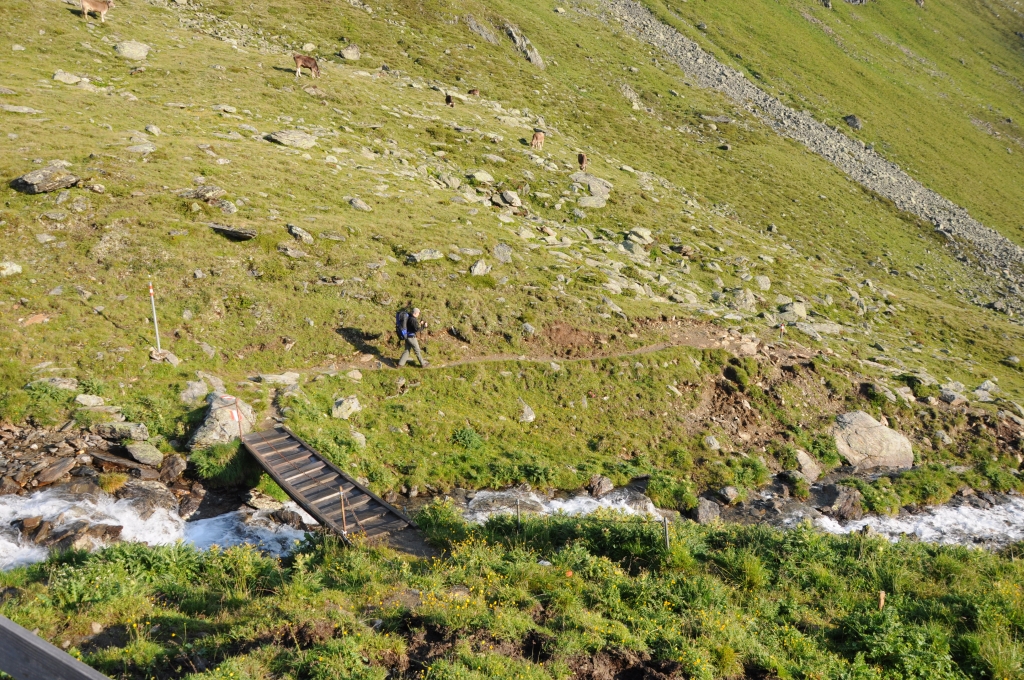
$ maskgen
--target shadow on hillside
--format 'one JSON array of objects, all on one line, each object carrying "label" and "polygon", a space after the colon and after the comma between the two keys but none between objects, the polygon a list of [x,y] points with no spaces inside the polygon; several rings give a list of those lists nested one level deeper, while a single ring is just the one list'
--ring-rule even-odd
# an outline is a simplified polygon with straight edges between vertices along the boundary
[{"label": "shadow on hillside", "polygon": [[390,364],[394,362],[382,356],[383,350],[378,346],[370,342],[377,341],[381,338],[380,334],[368,333],[360,329],[352,327],[340,327],[335,331],[357,350],[362,353],[367,354],[371,354],[378,358],[385,363]]}]

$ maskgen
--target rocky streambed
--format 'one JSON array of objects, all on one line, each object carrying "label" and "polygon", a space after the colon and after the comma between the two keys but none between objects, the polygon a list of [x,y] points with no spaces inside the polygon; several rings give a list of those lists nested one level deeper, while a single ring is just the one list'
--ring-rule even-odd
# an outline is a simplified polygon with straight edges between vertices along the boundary
[{"label": "rocky streambed", "polygon": [[121,541],[138,541],[153,545],[170,544],[180,540],[201,547],[252,544],[276,554],[286,551],[316,522],[293,504],[284,504],[260,495],[206,490],[200,482],[188,479],[186,459],[177,453],[164,457],[152,444],[140,445],[150,438],[143,425],[119,422],[96,425],[95,431],[24,428],[8,425],[0,426],[0,570],[42,560],[53,550],[93,549]]},{"label": "rocky streambed", "polygon": [[[257,492],[206,490],[201,483],[189,478],[187,461],[178,454],[151,456],[137,444],[149,438],[142,424],[108,423],[94,427],[93,431],[0,426],[0,570],[44,560],[52,550],[94,549],[120,541],[137,541],[156,546],[182,541],[203,549],[248,544],[272,554],[286,553],[307,531],[316,529],[315,521],[292,503],[282,503]],[[658,509],[646,494],[647,478],[639,478],[618,489],[606,477],[594,476],[586,489],[573,493],[537,491],[526,485],[500,490],[453,489],[443,496],[451,498],[469,521],[480,522],[499,513],[586,515],[602,509],[675,521],[762,523],[788,529],[805,520],[828,532],[875,531],[893,538],[910,535],[926,541],[998,547],[1024,539],[1024,497],[1016,494],[986,494],[963,489],[948,503],[939,507],[903,508],[895,517],[864,515],[859,491],[842,481],[854,477],[869,482],[888,471],[857,472],[854,468],[839,468],[809,484],[807,498],[796,499],[791,491],[802,472],[781,472],[764,488],[743,494],[729,487],[702,495],[696,508],[686,515]],[[397,501],[412,512],[442,494],[428,492]]]}]

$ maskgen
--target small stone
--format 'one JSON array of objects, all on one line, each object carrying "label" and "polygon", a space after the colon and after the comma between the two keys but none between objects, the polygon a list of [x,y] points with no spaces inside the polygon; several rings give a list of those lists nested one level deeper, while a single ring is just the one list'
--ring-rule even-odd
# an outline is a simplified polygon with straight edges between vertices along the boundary
[{"label": "small stone", "polygon": [[531,423],[535,421],[536,415],[532,408],[519,398],[519,402],[522,407],[521,413],[519,417],[519,422],[524,423]]},{"label": "small stone", "polygon": [[511,247],[503,243],[498,243],[492,250],[493,257],[503,264],[510,264],[512,260],[513,251]]},{"label": "small stone", "polygon": [[358,448],[365,448],[367,441],[365,435],[357,431],[353,430],[349,432],[351,438]]},{"label": "small stone", "polygon": [[79,463],[76,458],[72,457],[62,459],[40,472],[35,476],[34,481],[40,486],[51,484],[55,482],[66,474]]},{"label": "small stone", "polygon": [[754,282],[757,284],[759,289],[763,291],[768,291],[771,287],[771,282],[769,277],[763,275],[759,275],[754,277]]},{"label": "small stone", "polygon": [[148,125],[145,127],[145,131],[154,136],[160,136],[162,133],[161,129],[155,125]]},{"label": "small stone", "polygon": [[796,457],[800,471],[808,481],[813,483],[820,477],[822,470],[820,465],[809,454],[802,450],[797,450]]},{"label": "small stone", "polygon": [[536,334],[536,330],[534,326],[527,322],[522,323],[522,330],[524,334],[528,336],[532,336]]},{"label": "small stone", "polygon": [[34,381],[29,385],[41,384],[45,384],[57,389],[72,391],[78,390],[79,384],[77,380],[73,378],[53,377]]},{"label": "small stone", "polygon": [[362,373],[357,369],[352,369],[345,374],[348,378],[356,382],[360,382],[362,379]]},{"label": "small stone", "polygon": [[224,104],[218,104],[211,107],[213,111],[233,114],[237,112],[236,107]]},{"label": "small stone", "polygon": [[332,417],[348,420],[354,414],[362,410],[362,408],[357,397],[353,395],[335,401],[332,411]]},{"label": "small stone", "polygon": [[359,198],[352,198],[349,202],[352,207],[357,210],[368,212],[373,210],[366,202]]},{"label": "small stone", "polygon": [[491,271],[491,268],[484,260],[480,259],[471,266],[470,270],[470,274],[474,276],[483,276],[487,274]]},{"label": "small stone", "polygon": [[843,119],[851,129],[859,131],[861,130],[863,125],[861,120],[857,115],[851,114],[844,117]]},{"label": "small stone", "polygon": [[96,407],[104,405],[105,401],[102,397],[96,395],[80,394],[75,399],[76,403],[82,406],[89,407]]},{"label": "small stone", "polygon": [[944,430],[938,429],[934,433],[934,437],[938,442],[944,446],[953,445],[954,441]]},{"label": "small stone", "polygon": [[720,443],[714,435],[706,435],[703,440],[704,445],[708,450],[715,451],[722,449]]},{"label": "small stone", "polygon": [[300,227],[288,223],[287,228],[289,232],[295,239],[300,241],[305,244],[310,245],[314,245],[314,238],[311,234]]},{"label": "small stone", "polygon": [[739,491],[733,486],[726,486],[718,491],[719,496],[727,503],[730,504],[736,500],[739,496]]},{"label": "small stone", "polygon": [[134,459],[140,463],[154,467],[159,467],[163,460],[163,454],[153,445],[148,442],[143,441],[127,443],[125,447],[128,452]]}]

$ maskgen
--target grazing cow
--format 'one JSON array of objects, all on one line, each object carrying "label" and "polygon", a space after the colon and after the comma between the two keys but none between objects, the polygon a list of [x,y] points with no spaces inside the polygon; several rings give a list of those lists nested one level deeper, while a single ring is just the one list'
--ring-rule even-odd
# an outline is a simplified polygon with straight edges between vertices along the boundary
[{"label": "grazing cow", "polygon": [[578,160],[579,166],[581,171],[586,171],[588,162],[588,158],[586,154],[581,151],[578,155]]},{"label": "grazing cow", "polygon": [[475,88],[474,89],[470,89],[468,92],[469,95],[474,96],[480,96],[480,90]]},{"label": "grazing cow", "polygon": [[450,107],[454,108],[454,99],[451,94],[446,94],[445,99],[445,104]]},{"label": "grazing cow", "polygon": [[315,58],[295,53],[293,53],[293,57],[296,67],[296,79],[300,77],[302,68],[306,68],[310,70],[312,79],[320,76],[320,69],[317,61]]},{"label": "grazing cow", "polygon": [[542,150],[545,140],[545,133],[541,131],[535,131],[532,138],[530,146],[531,146],[531,149]]},{"label": "grazing cow", "polygon": [[101,23],[105,23],[105,15],[108,10],[115,7],[114,0],[81,0],[81,5],[83,18],[88,19],[89,12],[93,12],[99,15],[101,19]]}]

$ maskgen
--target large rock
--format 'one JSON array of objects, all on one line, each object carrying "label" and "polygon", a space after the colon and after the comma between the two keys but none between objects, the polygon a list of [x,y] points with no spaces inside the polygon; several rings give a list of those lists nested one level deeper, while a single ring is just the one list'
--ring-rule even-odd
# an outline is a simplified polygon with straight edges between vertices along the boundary
[{"label": "large rock", "polygon": [[143,441],[135,442],[134,441],[125,445],[126,450],[137,462],[154,467],[160,467],[163,461],[163,454],[153,445],[148,442]]},{"label": "large rock", "polygon": [[605,207],[606,203],[606,198],[595,196],[585,196],[578,199],[577,203],[580,208],[597,209]]},{"label": "large rock", "polygon": [[332,417],[348,420],[354,414],[362,410],[362,408],[357,397],[354,395],[337,400],[334,405],[332,411]]},{"label": "large rock", "polygon": [[78,464],[76,458],[72,457],[70,458],[64,458],[56,462],[40,472],[36,475],[35,480],[39,486],[43,486],[51,484],[55,482],[69,472]]},{"label": "large rock", "polygon": [[118,422],[96,424],[93,428],[93,432],[110,441],[121,442],[126,440],[141,441],[149,440],[149,434],[148,429],[145,424],[138,423]]},{"label": "large rock", "polygon": [[187,466],[187,462],[184,457],[178,454],[171,454],[164,459],[160,467],[160,481],[166,484],[174,483],[183,473]]},{"label": "large rock", "polygon": [[79,394],[75,399],[75,403],[87,407],[97,407],[105,405],[105,400],[100,396],[85,394]]},{"label": "large rock", "polygon": [[913,465],[913,453],[910,441],[903,435],[883,425],[862,410],[838,415],[833,430],[838,453],[859,471],[881,467],[904,469],[909,468]]},{"label": "large rock", "polygon": [[589,480],[587,488],[591,496],[595,498],[599,498],[606,495],[614,490],[614,485],[610,479],[601,475],[595,474]]},{"label": "large rock", "polygon": [[170,513],[179,513],[179,503],[177,499],[165,485],[157,481],[129,480],[116,494],[118,498],[127,500],[143,520],[149,519],[157,510],[164,510]]},{"label": "large rock", "polygon": [[275,385],[288,386],[297,384],[302,376],[298,373],[294,372],[287,372],[282,374],[260,374],[259,377],[260,382],[271,385]]},{"label": "large rock", "polygon": [[304,132],[296,130],[285,130],[272,133],[266,136],[267,140],[289,147],[301,149],[309,149],[317,145],[317,141],[315,137]]},{"label": "large rock", "polygon": [[358,45],[352,45],[347,46],[340,51],[340,56],[349,61],[358,61],[361,57],[361,50]]},{"label": "large rock", "polygon": [[708,524],[718,520],[721,514],[721,506],[712,500],[705,498],[700,498],[696,507],[691,512],[692,518],[699,524]]},{"label": "large rock", "polygon": [[70,85],[74,85],[81,82],[82,78],[73,74],[58,69],[53,76],[53,80]]},{"label": "large rock", "polygon": [[245,227],[236,227],[214,223],[209,223],[209,226],[216,232],[233,240],[242,241],[250,240],[257,237],[258,233],[256,229]]},{"label": "large rock", "polygon": [[[204,421],[193,435],[188,447],[193,450],[206,448],[217,444],[230,442],[242,435],[252,431],[256,421],[256,415],[253,409],[243,401],[227,394],[209,394],[207,398],[208,408]],[[233,418],[232,414],[237,411],[241,415],[240,420]]]},{"label": "large rock", "polygon": [[533,409],[521,399],[518,400],[522,408],[519,418],[519,422],[524,423],[531,423],[535,421],[536,415]]},{"label": "large rock", "polygon": [[435,249],[424,249],[409,255],[409,260],[415,263],[419,263],[427,261],[441,259],[444,257],[443,253]]},{"label": "large rock", "polygon": [[372,211],[372,208],[366,202],[359,198],[352,198],[349,202],[352,207],[357,210],[361,211],[368,212]]},{"label": "large rock", "polygon": [[592,196],[606,198],[607,200],[614,186],[608,181],[585,172],[577,172],[570,175],[569,179],[573,182],[586,186]]},{"label": "large rock", "polygon": [[115,47],[116,52],[122,57],[130,60],[139,61],[145,60],[150,50],[149,46],[143,43],[134,40],[118,43]]},{"label": "large rock", "polygon": [[13,181],[10,186],[20,192],[30,194],[40,194],[64,189],[74,186],[79,182],[79,178],[68,171],[62,166],[54,164],[25,174]]},{"label": "large rock", "polygon": [[491,268],[482,258],[472,265],[469,271],[472,276],[483,276],[487,274],[491,271]]},{"label": "large rock", "polygon": [[481,170],[467,174],[468,178],[480,184],[489,184],[494,182],[493,176],[482,170]]}]

